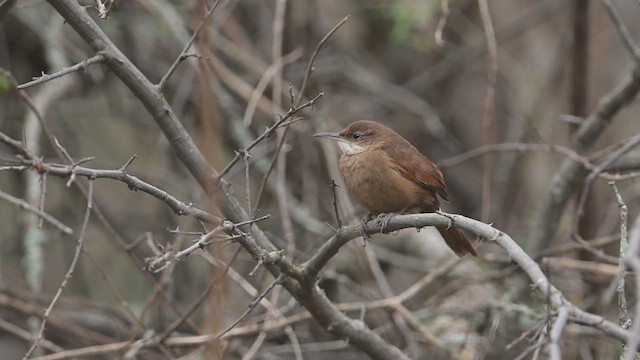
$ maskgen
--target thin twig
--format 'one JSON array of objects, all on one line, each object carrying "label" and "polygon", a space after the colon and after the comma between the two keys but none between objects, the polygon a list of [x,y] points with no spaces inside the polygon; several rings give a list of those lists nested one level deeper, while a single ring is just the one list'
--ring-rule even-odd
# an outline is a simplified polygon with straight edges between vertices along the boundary
[{"label": "thin twig", "polygon": [[87,66],[105,61],[105,57],[101,53],[94,56],[70,67],[66,67],[59,71],[51,74],[45,74],[44,71],[40,77],[34,77],[32,81],[16,86],[18,90],[21,90],[64,76],[73,72],[81,70],[84,71]]},{"label": "thin twig", "polygon": [[306,69],[305,74],[298,98],[297,104],[303,99],[307,83],[313,70],[313,65],[317,56],[324,45],[333,34],[345,23],[349,20],[350,16],[351,15],[347,15],[326,34],[321,40],[316,47],[307,65]]},{"label": "thin twig", "polygon": [[[26,341],[31,342],[35,341],[34,335],[29,332],[10,322],[0,318],[0,330],[8,334],[10,334],[20,338]],[[54,343],[43,338],[40,342],[41,347],[52,352],[58,352],[65,351],[65,349]]]},{"label": "thin twig", "polygon": [[[47,190],[46,183],[47,177],[47,173],[45,172],[41,174],[40,179],[40,197],[39,204],[38,208],[40,212],[44,212],[45,197],[46,199]],[[44,219],[40,214],[39,217],[39,221],[38,228],[41,229],[44,221]]]},{"label": "thin twig", "polygon": [[[482,125],[485,137],[485,144],[492,144],[497,141],[496,114],[496,105],[497,97],[496,93],[498,68],[498,55],[497,42],[487,0],[478,0],[479,7],[483,26],[486,37],[487,47],[489,56],[488,60],[487,79],[487,86]],[[493,168],[493,156],[488,156],[484,158],[482,183],[482,203],[481,220],[487,222],[490,216],[491,192]]]},{"label": "thin twig", "polygon": [[[63,155],[55,145],[56,141],[54,137],[49,129],[48,125],[35,102],[31,98],[26,91],[18,88],[18,84],[15,78],[12,73],[0,67],[0,73],[7,77],[15,88],[18,95],[24,102],[37,118],[48,141],[50,145],[53,149],[57,156],[63,162]],[[14,140],[18,144],[22,145],[21,143]],[[22,155],[31,155],[29,154],[24,154]]]},{"label": "thin twig", "polygon": [[252,360],[258,351],[260,346],[261,346],[266,338],[267,334],[266,332],[260,332],[251,346],[247,351],[242,357],[241,360]]},{"label": "thin twig", "polygon": [[135,153],[127,160],[127,162],[117,170],[124,172],[125,172],[129,165],[131,165],[134,160],[135,160],[138,155],[139,154]]},{"label": "thin twig", "polygon": [[[629,239],[629,246],[625,258],[625,264],[631,268],[636,274],[640,274],[640,260],[639,256],[640,250],[640,224],[637,220],[632,235]],[[631,334],[631,337],[625,341],[627,350],[623,360],[632,360],[636,359],[636,352],[640,343],[640,311],[636,311],[632,321]],[[636,298],[635,309],[640,309],[640,276],[635,276]]]},{"label": "thin twig", "polygon": [[251,198],[250,174],[250,170],[249,161],[250,155],[248,152],[244,152],[242,155],[245,165],[245,193],[247,204],[247,211],[250,215],[252,213]]},{"label": "thin twig", "polygon": [[243,151],[248,152],[254,147],[266,138],[274,133],[283,123],[289,119],[298,112],[304,108],[313,106],[318,99],[324,95],[321,91],[317,96],[305,103],[297,107],[293,107],[287,111],[287,112],[280,120],[270,127],[250,144],[241,151],[237,152],[233,159],[227,165],[218,175],[219,180],[223,178],[230,170],[241,158],[240,154]]},{"label": "thin twig", "polygon": [[493,152],[518,152],[522,153],[529,152],[548,152],[560,154],[579,163],[587,170],[592,171],[597,169],[597,165],[593,163],[586,157],[580,155],[569,148],[560,145],[550,144],[522,143],[501,143],[497,144],[491,144],[482,146],[441,161],[437,164],[440,169],[455,166],[465,161]]},{"label": "thin twig", "polygon": [[[317,56],[324,45],[333,34],[348,20],[350,16],[346,16],[323,37],[316,47],[307,65],[302,85],[297,100],[291,100],[294,107],[298,105],[303,98],[307,83],[313,70],[313,65]],[[274,167],[284,144],[288,127],[285,127],[285,132],[278,143],[278,145],[271,161],[269,168],[263,177],[258,193],[254,210],[253,210],[252,214],[256,212],[260,203],[261,198],[270,174]],[[291,86],[289,91],[292,98],[293,96]],[[289,126],[289,122],[282,125],[285,126]]]},{"label": "thin twig", "polygon": [[24,356],[23,359],[28,359],[38,346],[43,336],[43,335],[47,320],[53,308],[59,299],[64,289],[72,278],[75,268],[77,264],[84,245],[85,238],[87,227],[92,209],[93,197],[94,181],[92,178],[89,182],[87,205],[83,223],[76,247],[74,256],[70,266],[65,276],[54,297],[44,313],[39,331],[35,341],[34,342],[31,347]]},{"label": "thin twig", "polygon": [[597,177],[612,164],[625,154],[631,150],[640,143],[640,134],[632,137],[621,147],[608,156],[587,176],[578,203],[571,233],[573,235],[578,234],[578,227],[579,221],[583,214],[587,198],[594,183]]},{"label": "thin twig", "polygon": [[[269,166],[267,170],[263,176],[256,196],[255,205],[252,210],[251,214],[255,215],[259,209],[260,202],[268,181],[271,173],[276,165],[277,159],[283,145],[284,145],[284,141],[279,141],[276,149],[271,159]],[[285,132],[287,132],[289,128],[285,126]]]},{"label": "thin twig", "polygon": [[629,31],[627,27],[622,20],[621,16],[613,5],[610,0],[601,0],[604,7],[616,28],[624,46],[634,61],[638,64],[640,64],[640,49],[635,42]]},{"label": "thin twig", "polygon": [[74,160],[73,159],[68,152],[61,144],[57,138],[57,137],[54,136],[53,138],[55,147],[59,150],[61,154],[63,154],[66,159],[70,164],[74,164]]},{"label": "thin twig", "polygon": [[224,270],[211,280],[207,287],[202,292],[185,311],[182,315],[167,327],[158,337],[160,341],[163,341],[171,335],[186,319],[190,317],[209,295],[209,294],[216,284],[219,284],[221,280],[227,273],[239,254],[242,247],[238,247],[232,256],[230,261],[225,265]]},{"label": "thin twig", "polygon": [[8,194],[0,190],[0,198],[9,202],[25,210],[33,213],[37,215],[43,220],[46,221],[55,227],[59,229],[63,233],[68,235],[73,234],[73,230],[52,216],[46,213],[42,210],[34,207],[24,200],[21,199]]},{"label": "thin twig", "polygon": [[334,208],[337,223],[338,229],[342,227],[342,222],[339,214],[337,202],[336,189],[338,186],[335,181],[332,177],[330,186],[332,190],[333,198],[332,204]]},{"label": "thin twig", "polygon": [[125,298],[111,279],[108,272],[86,247],[84,247],[83,250],[89,260],[94,263],[94,264],[102,276],[102,277],[107,284],[112,293],[114,297],[118,302],[124,309],[127,314],[135,321],[136,325],[145,328],[145,326],[141,319],[131,307]]},{"label": "thin twig", "polygon": [[[197,208],[190,204],[185,204],[167,192],[126,173],[126,167],[131,164],[136,155],[132,156],[119,170],[104,170],[94,169],[73,165],[64,165],[52,163],[44,163],[20,143],[0,131],[0,142],[5,143],[24,158],[16,160],[28,168],[33,168],[39,172],[61,177],[72,177],[81,176],[89,178],[108,178],[117,180],[126,184],[130,189],[144,192],[162,201],[166,204],[178,215],[186,215],[194,217],[202,221],[215,224],[220,223],[222,219]],[[63,153],[59,148],[58,153]]]},{"label": "thin twig", "polygon": [[629,319],[625,291],[625,284],[626,270],[625,259],[629,244],[628,243],[628,208],[623,199],[614,181],[608,183],[612,190],[619,207],[621,224],[620,222],[620,238],[619,259],[618,276],[617,281],[618,283],[617,288],[619,312],[619,323],[624,329],[629,329],[631,325],[631,320]]},{"label": "thin twig", "polygon": [[[268,214],[267,215],[254,219],[240,223],[234,224],[226,220],[220,225],[202,236],[191,245],[184,249],[174,254],[171,252],[167,252],[156,258],[148,264],[149,271],[158,272],[165,269],[167,266],[175,261],[180,261],[198,249],[202,249],[211,244],[214,238],[219,237],[223,233],[229,233],[234,229],[241,226],[269,219],[272,216]],[[240,233],[228,237],[223,240],[229,241],[238,239],[244,236],[244,234]]]},{"label": "thin twig", "polygon": [[[276,0],[275,4],[272,34],[272,56],[275,69],[272,84],[272,96],[273,114],[277,114],[282,104],[282,85],[283,81],[282,74],[282,52],[284,37],[284,28],[287,5],[287,0]],[[287,166],[287,159],[286,152],[278,151],[274,154],[277,163],[276,174],[276,201],[283,233],[286,243],[286,249],[289,254],[293,253],[295,249],[295,241],[289,205],[286,198],[287,180],[286,172]],[[284,144],[289,127],[284,125],[285,131],[275,133],[279,144]],[[292,100],[290,104],[291,108],[296,107],[293,98],[292,86],[290,83],[289,88],[289,93]],[[256,351],[261,342],[257,341],[254,344]],[[242,359],[247,359],[252,349]],[[278,118],[274,121],[278,123]],[[281,150],[282,146],[277,146]]]},{"label": "thin twig", "polygon": [[[261,98],[262,98],[265,90],[276,73],[276,64],[271,64],[265,71],[255,87],[248,102],[243,118],[242,124],[246,127],[250,126],[253,120],[253,116]],[[296,49],[289,54],[282,57],[282,60],[280,64],[281,67],[297,60],[300,56],[302,52],[298,49]]]},{"label": "thin twig", "polygon": [[162,91],[170,77],[176,70],[179,65],[183,60],[187,58],[187,53],[194,42],[196,38],[209,19],[212,15],[219,4],[220,0],[216,0],[211,9],[208,10],[196,29],[195,30],[182,51],[158,84],[157,87],[160,91]]},{"label": "thin twig", "polygon": [[[371,272],[382,295],[387,298],[392,298],[394,294],[382,268],[371,246],[364,249]],[[402,315],[401,313],[395,312],[392,315],[392,320],[398,331],[403,337],[410,351],[414,357],[417,356],[417,346],[413,338],[409,336],[410,330],[407,323],[411,323],[411,317],[406,316],[407,314]],[[437,345],[440,343],[435,336],[425,338]],[[402,306],[401,304],[397,304],[396,309]],[[423,334],[429,333],[428,331],[424,331]],[[441,346],[437,346],[440,348],[445,348]]]},{"label": "thin twig", "polygon": [[291,326],[287,326],[286,328],[285,326],[285,332],[288,336],[290,338],[292,349],[293,347],[294,356],[295,360],[303,360],[302,350],[298,338],[295,333],[292,327]]},{"label": "thin twig", "polygon": [[245,312],[223,331],[215,335],[215,339],[219,339],[231,330],[238,324],[259,304],[261,300],[265,298],[273,288],[283,282],[285,278],[284,274],[281,274],[253,301],[249,304]]},{"label": "thin twig", "polygon": [[549,358],[552,360],[561,360],[560,341],[562,333],[567,323],[570,309],[567,307],[562,307],[558,310],[558,314],[555,320],[551,329],[549,339],[550,339],[549,348]]}]

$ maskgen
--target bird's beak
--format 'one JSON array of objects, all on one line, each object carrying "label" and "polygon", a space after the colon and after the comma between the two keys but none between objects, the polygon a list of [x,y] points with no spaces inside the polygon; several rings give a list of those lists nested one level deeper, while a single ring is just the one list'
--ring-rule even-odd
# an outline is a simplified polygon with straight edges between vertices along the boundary
[{"label": "bird's beak", "polygon": [[321,132],[313,135],[313,137],[318,137],[331,139],[340,141],[345,139],[338,134],[340,133],[332,132]]}]

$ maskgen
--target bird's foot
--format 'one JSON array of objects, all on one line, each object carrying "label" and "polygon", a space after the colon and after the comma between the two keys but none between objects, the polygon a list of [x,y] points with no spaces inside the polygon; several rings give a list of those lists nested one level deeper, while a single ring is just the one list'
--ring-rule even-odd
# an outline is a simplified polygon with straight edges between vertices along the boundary
[{"label": "bird's foot", "polygon": [[373,216],[369,213],[362,218],[360,223],[361,225],[361,233],[363,240],[363,246],[364,248],[369,240],[369,236],[366,232],[365,224],[371,220],[372,220]]},{"label": "bird's foot", "polygon": [[443,216],[448,218],[449,220],[446,230],[448,230],[452,227],[453,223],[454,220],[452,216],[446,213],[445,213],[440,209],[439,209],[435,211],[435,213]]},{"label": "bird's foot", "polygon": [[397,215],[402,215],[406,210],[407,212],[407,208],[403,208],[400,212],[395,212],[383,213],[378,216],[378,218],[380,218],[382,224],[381,225],[381,231],[382,233],[386,233],[390,222],[393,217]]},{"label": "bird's foot", "polygon": [[390,221],[394,216],[399,215],[398,213],[390,212],[391,213],[386,213],[380,214],[378,218],[381,220],[381,231],[382,233],[386,233]]}]

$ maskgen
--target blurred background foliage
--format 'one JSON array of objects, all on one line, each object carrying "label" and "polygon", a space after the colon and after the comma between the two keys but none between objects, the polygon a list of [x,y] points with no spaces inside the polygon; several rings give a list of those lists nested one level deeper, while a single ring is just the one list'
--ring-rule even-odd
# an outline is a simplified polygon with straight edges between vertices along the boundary
[{"label": "blurred background foliage", "polygon": [[[289,108],[289,83],[298,98],[306,66],[319,40],[347,14],[351,18],[328,40],[315,62],[304,100],[323,92],[322,99],[289,128],[283,148],[287,168],[273,170],[258,205],[256,197],[280,137],[267,140],[253,150],[249,161],[251,195],[259,215],[272,214],[262,226],[294,262],[305,261],[333,232],[325,223],[335,226],[330,179],[340,180],[336,169],[338,149],[310,137],[315,131],[336,131],[359,118],[377,120],[395,129],[435,162],[441,164],[463,152],[491,143],[537,143],[570,146],[575,124],[592,111],[600,99],[628,75],[633,65],[600,2],[581,0],[492,0],[488,2],[498,47],[494,110],[489,116],[491,127],[483,125],[489,88],[486,37],[477,1],[450,0],[440,46],[435,35],[444,14],[441,1],[395,0],[338,0],[288,1],[283,22],[281,72],[269,70],[279,54],[274,54],[275,1],[229,0],[222,3],[164,91],[172,107],[210,161],[219,169]],[[86,251],[55,313],[46,336],[67,348],[127,339],[138,330],[122,304],[124,300],[148,328],[161,329],[177,317],[167,304],[168,300],[184,310],[222,269],[211,265],[210,255],[230,263],[238,245],[222,243],[175,265],[170,278],[141,271],[157,244],[171,250],[186,247],[194,237],[168,230],[203,231],[195,219],[176,216],[166,205],[115,180],[97,180],[94,198],[104,220],[91,219]],[[502,252],[490,244],[477,242],[481,260],[469,259],[444,274],[408,303],[423,326],[441,342],[436,346],[419,331],[395,332],[387,311],[367,311],[365,320],[389,341],[407,350],[414,358],[515,358],[536,342],[532,335],[510,346],[519,336],[545,320],[545,301],[516,282],[516,272]],[[94,64],[77,73],[26,90],[42,111],[47,126],[74,159],[95,156],[86,166],[102,169],[118,169],[134,154],[138,155],[128,172],[195,206],[216,212],[170,148],[146,110],[113,74]],[[549,196],[550,181],[564,158],[552,152],[494,152],[489,168],[481,156],[443,168],[451,200],[443,209],[486,221],[511,235],[524,249],[538,246],[530,242],[542,200]],[[45,306],[67,271],[75,246],[74,236],[64,236],[49,226],[37,229],[37,217],[0,201],[0,317],[27,330],[34,314],[17,305],[21,302]],[[136,0],[119,2],[101,28],[149,79],[158,83],[205,14],[201,1]],[[21,84],[84,60],[95,54],[46,2],[22,0],[0,19],[0,62]],[[545,270],[566,296],[586,310],[616,319],[617,301],[609,289],[617,271],[614,263],[604,263],[572,242],[566,234],[575,217],[574,206],[567,207],[559,231],[545,246]],[[441,269],[453,256],[432,231],[408,229],[392,236],[374,236],[371,247],[394,294],[398,294],[433,269]],[[360,242],[355,240],[324,270],[321,285],[335,302],[372,300],[384,297]],[[47,161],[59,162],[38,125],[5,76],[0,78],[0,130],[20,140]],[[617,257],[618,208],[605,180],[597,180],[579,229],[583,239],[598,241],[603,252]],[[224,278],[191,319],[203,333],[223,329],[243,311],[254,295],[247,294],[235,279]],[[87,200],[63,179],[48,176],[45,210],[79,233]],[[565,330],[563,350],[568,358],[611,358],[620,352],[620,344],[590,329],[572,325]],[[328,335],[310,320],[292,325],[302,345],[314,344],[341,359],[359,358],[362,354]],[[635,100],[612,121],[593,148],[594,153],[638,132],[640,108]],[[0,190],[31,202],[39,200],[39,179],[29,172],[1,171]],[[262,359],[295,357],[284,330],[270,332],[255,357]],[[247,354],[257,334],[230,337],[211,353],[231,359]],[[241,250],[232,267],[259,291],[272,281],[262,268],[253,278],[245,276],[256,263]],[[634,39],[640,32],[640,9],[635,2],[614,1]],[[363,214],[341,186],[337,191],[343,221],[354,224]],[[634,219],[640,187],[632,180],[618,183]],[[0,337],[0,346],[20,358],[29,344],[6,334]],[[228,176],[240,198],[245,194],[245,168],[239,163]],[[302,311],[285,293],[274,299],[286,316]],[[69,333],[67,322],[78,324],[106,337]],[[258,306],[246,324],[263,321],[269,312]],[[326,358],[326,353],[305,349],[305,358]],[[82,2],[92,16],[98,17],[93,2]],[[284,217],[292,217],[292,233],[288,235]],[[490,181],[489,196],[483,198],[483,181]],[[13,156],[4,146],[0,155],[5,161]],[[167,301],[158,300],[157,287],[164,291]],[[288,210],[283,211],[279,195],[287,199]],[[179,331],[194,333],[186,324]],[[266,81],[263,92],[255,90]]]}]

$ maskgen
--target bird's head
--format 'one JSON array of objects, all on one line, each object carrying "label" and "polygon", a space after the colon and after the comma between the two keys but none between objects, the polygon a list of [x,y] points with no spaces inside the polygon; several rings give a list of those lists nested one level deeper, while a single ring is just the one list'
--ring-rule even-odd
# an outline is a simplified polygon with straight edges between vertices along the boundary
[{"label": "bird's head", "polygon": [[339,133],[333,132],[323,132],[314,134],[313,137],[321,137],[335,140],[342,151],[346,155],[355,155],[370,149],[383,146],[392,139],[399,137],[399,135],[389,128],[376,122],[367,120],[361,120],[352,123]]}]

